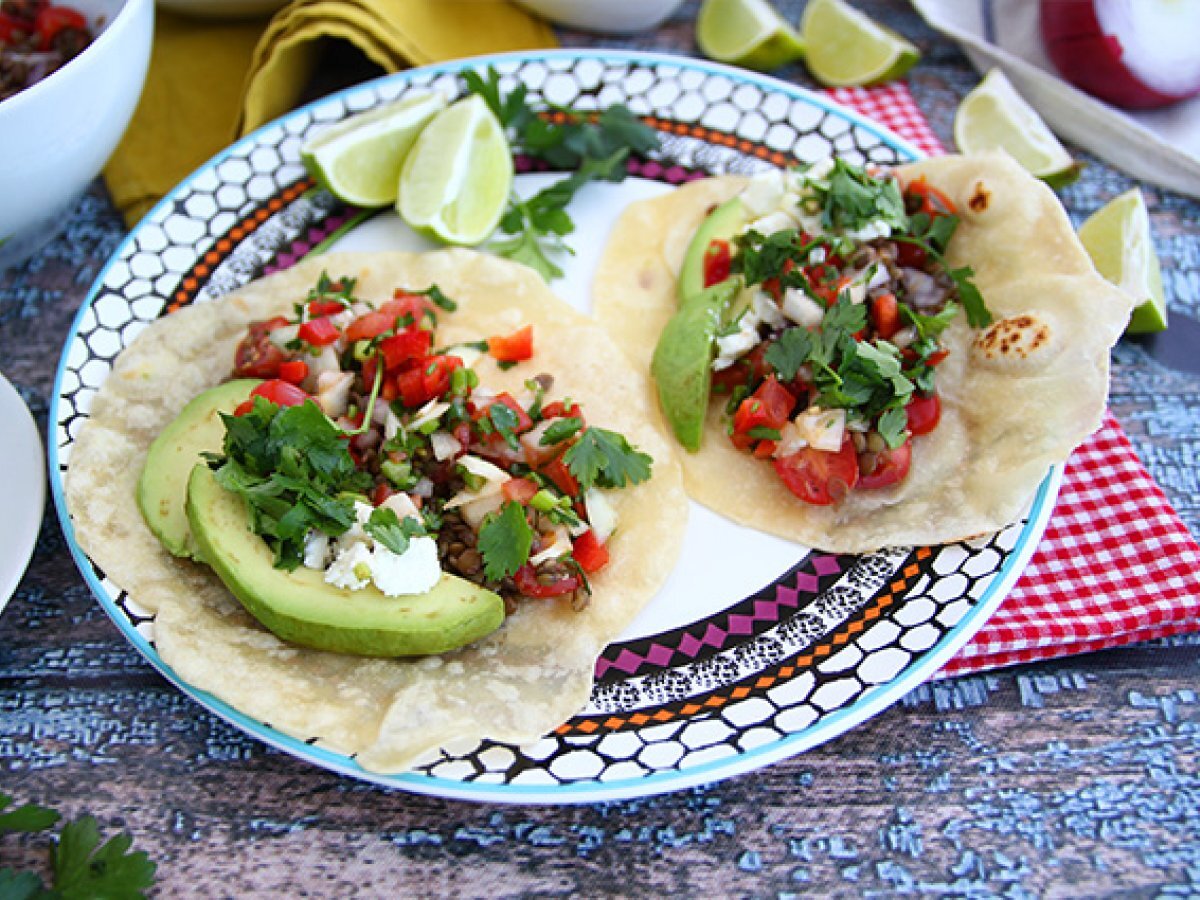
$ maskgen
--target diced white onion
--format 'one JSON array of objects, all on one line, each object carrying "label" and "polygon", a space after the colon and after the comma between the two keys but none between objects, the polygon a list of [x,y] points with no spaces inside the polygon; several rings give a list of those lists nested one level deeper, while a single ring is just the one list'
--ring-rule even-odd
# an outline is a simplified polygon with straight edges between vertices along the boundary
[{"label": "diced white onion", "polygon": [[332,418],[336,418],[345,414],[348,408],[350,391],[354,378],[353,373],[347,372],[324,372],[319,376],[317,384],[317,402],[326,415]]},{"label": "diced white onion", "polygon": [[431,447],[435,460],[442,461],[452,458],[462,451],[463,447],[460,441],[447,431],[437,431],[430,436]]},{"label": "diced white onion", "polygon": [[845,411],[841,409],[823,409],[813,405],[801,413],[793,420],[801,437],[815,449],[832,452],[840,451],[845,433]]},{"label": "diced white onion", "polygon": [[614,507],[602,491],[593,487],[588,489],[584,495],[584,502],[588,520],[600,543],[606,543],[618,525],[618,516]]},{"label": "diced white onion", "polygon": [[529,563],[535,566],[552,559],[556,559],[564,556],[571,551],[572,547],[571,541],[566,529],[561,526],[556,526],[551,534],[551,541],[535,554],[529,558]]},{"label": "diced white onion", "polygon": [[409,427],[414,430],[439,419],[443,413],[450,409],[450,404],[446,402],[437,400],[431,400],[422,406],[410,423]]},{"label": "diced white onion", "polygon": [[800,288],[790,287],[785,289],[783,296],[782,312],[788,318],[797,324],[807,327],[819,326],[823,319],[825,311],[817,302],[810,297]]}]

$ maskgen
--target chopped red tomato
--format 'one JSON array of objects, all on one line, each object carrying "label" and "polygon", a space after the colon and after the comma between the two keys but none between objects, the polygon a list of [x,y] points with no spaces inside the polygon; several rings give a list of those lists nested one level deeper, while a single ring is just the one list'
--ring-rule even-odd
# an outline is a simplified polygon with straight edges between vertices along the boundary
[{"label": "chopped red tomato", "polygon": [[885,340],[889,340],[901,328],[900,321],[899,305],[894,293],[883,293],[871,300],[870,315],[872,324],[878,336]]},{"label": "chopped red tomato", "polygon": [[730,242],[726,240],[714,239],[709,244],[704,254],[703,265],[704,287],[709,287],[727,280],[731,275],[732,257]]},{"label": "chopped red tomato", "polygon": [[782,289],[780,281],[781,277],[791,272],[795,267],[795,263],[793,259],[789,258],[784,261],[781,267],[781,275],[778,277],[769,278],[763,281],[763,288],[772,298],[778,302],[782,296]]},{"label": "chopped red tomato", "polygon": [[491,356],[502,362],[517,362],[530,359],[533,354],[533,325],[526,325],[516,331],[506,336],[493,336],[488,339],[488,351]]},{"label": "chopped red tomato", "polygon": [[[238,345],[235,352],[234,376],[240,378],[272,378],[278,376],[280,365],[287,360],[287,354],[269,339],[269,332],[279,326],[276,319],[250,323],[247,334]],[[283,324],[287,324],[286,319],[277,317]]]},{"label": "chopped red tomato", "polygon": [[409,359],[425,357],[429,352],[431,345],[432,333],[428,330],[412,325],[399,332],[382,340],[379,345],[385,361],[385,368],[392,369]]},{"label": "chopped red tomato", "polygon": [[501,491],[505,500],[517,502],[523,504],[528,504],[529,500],[536,494],[539,489],[538,485],[532,480],[522,477],[513,477],[501,484]]},{"label": "chopped red tomato", "polygon": [[308,303],[307,309],[311,317],[329,316],[337,314],[346,309],[345,305],[338,301],[325,301],[315,300]]},{"label": "chopped red tomato", "polygon": [[790,391],[778,382],[774,375],[769,375],[751,396],[742,401],[734,415],[732,441],[741,449],[748,448],[763,437],[750,434],[754,429],[763,428],[778,431],[786,424],[795,405],[795,398]]},{"label": "chopped red tomato", "polygon": [[360,316],[348,325],[345,330],[345,336],[348,341],[370,340],[396,327],[396,316],[380,311],[371,311]]},{"label": "chopped red tomato", "polygon": [[609,552],[605,544],[599,540],[594,530],[590,528],[574,540],[572,554],[579,565],[585,573],[591,574],[603,568],[609,561]]},{"label": "chopped red tomato", "polygon": [[502,392],[493,399],[491,405],[499,403],[513,412],[517,419],[517,424],[513,431],[518,434],[522,433],[530,429],[534,423],[528,413],[509,392]]},{"label": "chopped red tomato", "polygon": [[294,406],[302,404],[309,398],[308,394],[297,386],[281,379],[272,379],[262,382],[251,390],[251,397],[260,396],[282,407]]},{"label": "chopped red tomato", "polygon": [[956,206],[944,192],[928,184],[923,176],[909,183],[905,191],[906,195],[917,200],[919,211],[931,216],[956,214]]},{"label": "chopped red tomato", "polygon": [[910,439],[898,448],[890,448],[873,455],[873,467],[870,472],[860,471],[857,489],[877,489],[893,485],[904,479],[910,469],[912,447]]},{"label": "chopped red tomato", "polygon": [[422,320],[427,316],[435,317],[437,306],[427,296],[407,293],[401,290],[396,290],[393,299],[382,304],[379,311],[399,320],[401,324],[422,324]]},{"label": "chopped red tomato", "polygon": [[546,419],[561,417],[582,417],[582,408],[577,404],[569,400],[567,401],[553,401],[543,406],[541,410],[541,418]]},{"label": "chopped red tomato", "polygon": [[379,506],[387,500],[387,499],[398,492],[385,479],[376,483],[370,495],[370,500],[373,506]]},{"label": "chopped red tomato", "polygon": [[580,484],[560,455],[556,457],[541,467],[538,471],[564,494],[573,498],[580,496]]},{"label": "chopped red tomato", "polygon": [[419,407],[432,400],[439,398],[449,390],[452,372],[463,365],[461,357],[450,355],[437,355],[410,360],[402,365],[396,376],[396,382],[402,404],[411,408]]},{"label": "chopped red tomato", "polygon": [[39,49],[44,50],[50,49],[56,36],[65,29],[85,30],[88,25],[86,17],[80,12],[70,7],[49,5],[38,10],[35,21],[35,30],[39,37]]},{"label": "chopped red tomato", "polygon": [[912,435],[923,435],[932,431],[937,425],[940,420],[940,400],[936,392],[928,395],[914,395],[905,406],[908,422],[907,427]]},{"label": "chopped red tomato", "polygon": [[279,367],[279,377],[283,380],[295,385],[299,385],[307,376],[309,371],[309,367],[306,361],[299,359],[293,359],[281,363]]},{"label": "chopped red tomato", "polygon": [[776,472],[790,491],[803,501],[815,505],[831,505],[843,499],[859,481],[858,459],[852,442],[848,436],[838,451],[823,451],[808,447],[802,448],[795,453],[775,459],[774,465]]},{"label": "chopped red tomato", "polygon": [[340,331],[329,317],[320,317],[304,323],[300,325],[298,335],[301,340],[315,347],[322,347],[333,343],[339,339]]},{"label": "chopped red tomato", "polygon": [[571,594],[580,587],[581,580],[576,574],[564,573],[539,577],[533,566],[527,563],[519,568],[514,576],[514,582],[517,589],[523,595],[534,598],[551,598]]}]

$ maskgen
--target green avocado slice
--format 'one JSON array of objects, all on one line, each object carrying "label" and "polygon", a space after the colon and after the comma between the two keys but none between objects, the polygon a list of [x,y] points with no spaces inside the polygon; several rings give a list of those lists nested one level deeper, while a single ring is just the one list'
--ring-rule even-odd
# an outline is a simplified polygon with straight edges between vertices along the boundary
[{"label": "green avocado slice", "polygon": [[689,451],[700,449],[711,387],[711,368],[715,336],[726,309],[740,284],[740,279],[729,279],[690,296],[687,302],[666,324],[657,342],[651,363],[651,374],[655,381],[661,407],[677,439]]},{"label": "green avocado slice", "polygon": [[250,519],[244,500],[220,486],[207,466],[199,463],[191,470],[186,493],[186,514],[202,558],[254,618],[282,639],[319,650],[363,656],[395,657],[442,653],[474,642],[498,628],[504,620],[504,603],[496,593],[447,573],[425,594],[388,597],[373,586],[348,591],[325,582],[321,571],[301,567],[291,572],[276,568],[268,545],[250,530]]},{"label": "green avocado slice", "polygon": [[242,378],[213,387],[195,397],[159,435],[150,446],[137,487],[136,500],[146,524],[168,551],[177,556],[195,558],[196,550],[185,510],[185,500],[188,477],[203,451],[220,452],[223,446],[225,431],[220,413],[229,414],[250,396],[250,392],[260,381]]},{"label": "green avocado slice", "polygon": [[677,283],[677,298],[681,304],[686,304],[690,298],[700,293],[705,287],[705,258],[711,243],[715,240],[731,240],[746,222],[746,212],[739,198],[735,197],[714,208],[700,225],[688,245]]}]

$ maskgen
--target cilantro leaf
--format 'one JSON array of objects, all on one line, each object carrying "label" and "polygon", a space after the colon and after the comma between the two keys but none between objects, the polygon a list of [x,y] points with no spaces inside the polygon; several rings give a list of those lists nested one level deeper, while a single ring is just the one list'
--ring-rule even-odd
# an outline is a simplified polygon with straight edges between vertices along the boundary
[{"label": "cilantro leaf", "polygon": [[[37,832],[51,827],[59,821],[60,816],[56,811],[35,804],[29,803],[0,814],[0,832]],[[11,805],[12,799],[0,792],[0,810],[4,810]]]},{"label": "cilantro leaf", "polygon": [[947,303],[939,312],[929,315],[919,313],[903,302],[899,303],[899,312],[904,320],[915,327],[921,339],[936,339],[948,326],[958,311],[959,305],[951,301]]},{"label": "cilantro leaf", "polygon": [[517,449],[519,445],[516,435],[516,431],[520,423],[517,413],[511,408],[503,403],[497,402],[491,404],[488,409],[488,414],[496,433],[500,435],[511,448]]},{"label": "cilantro leaf", "polygon": [[494,582],[514,574],[528,560],[534,534],[527,520],[523,507],[515,501],[508,501],[499,512],[489,515],[480,527],[477,544],[477,548],[483,558],[485,577]]},{"label": "cilantro leaf", "polygon": [[983,328],[991,324],[994,318],[988,309],[982,296],[972,280],[974,272],[970,266],[954,269],[948,269],[948,274],[955,284],[959,298],[967,315],[968,322],[972,327]]},{"label": "cilantro leaf", "polygon": [[882,221],[897,230],[907,229],[908,221],[904,201],[898,181],[890,177],[877,178],[837,157],[833,170],[828,177],[828,187],[823,187],[818,183],[812,183],[812,187],[821,204],[823,225],[828,229],[855,230],[875,221]]},{"label": "cilantro leaf", "polygon": [[54,895],[46,891],[42,880],[33,872],[20,872],[4,867],[0,872],[0,896],[8,900],[51,900]]},{"label": "cilantro leaf", "polygon": [[114,836],[97,849],[100,839],[96,818],[85,816],[62,827],[57,845],[49,851],[54,872],[54,887],[64,899],[102,897],[118,900],[133,900],[144,896],[144,891],[153,885],[156,866],[143,851],[130,852],[133,838],[123,833]]},{"label": "cilantro leaf", "polygon": [[568,449],[562,458],[583,489],[594,485],[611,488],[619,488],[631,483],[636,484],[649,478],[653,458],[631,446],[622,434],[602,428],[590,427],[583,431],[577,442]]},{"label": "cilantro leaf", "polygon": [[403,555],[408,549],[412,538],[426,535],[427,531],[423,522],[409,515],[402,520],[392,508],[381,506],[375,508],[364,525],[364,530],[377,542],[393,553]]},{"label": "cilantro leaf", "polygon": [[907,428],[908,418],[904,406],[891,406],[883,411],[877,420],[876,428],[888,447],[894,449],[901,446],[908,439]]},{"label": "cilantro leaf", "polygon": [[788,382],[795,378],[799,368],[809,360],[815,345],[813,333],[802,327],[792,327],[785,330],[776,341],[769,346],[764,355],[765,361],[773,367],[781,381]]},{"label": "cilantro leaf", "polygon": [[567,417],[554,420],[543,433],[538,444],[542,446],[551,446],[562,442],[574,436],[583,425],[583,419],[575,417]]},{"label": "cilantro leaf", "polygon": [[875,344],[864,341],[856,344],[856,355],[872,367],[881,379],[890,383],[894,396],[907,398],[913,392],[913,385],[902,373],[902,366],[899,350],[893,345],[883,340]]}]

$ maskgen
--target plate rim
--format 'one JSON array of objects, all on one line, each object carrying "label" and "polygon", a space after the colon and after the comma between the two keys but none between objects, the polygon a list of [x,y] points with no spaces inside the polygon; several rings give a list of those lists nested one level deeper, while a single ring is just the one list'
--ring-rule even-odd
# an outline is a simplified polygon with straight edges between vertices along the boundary
[{"label": "plate rim", "polygon": [[214,169],[238,149],[257,143],[263,134],[325,105],[388,82],[406,83],[419,76],[448,74],[489,65],[524,64],[556,60],[637,62],[697,70],[788,95],[848,121],[916,161],[927,156],[910,141],[826,95],[775,77],[691,57],[651,51],[611,49],[564,48],[479,55],[386,74],[334,92],[290,111],[226,146],[178,182],[126,235],[97,274],[69,327],[57,365],[48,414],[47,467],[54,507],[73,560],[96,600],[139,654],[182,693],[247,736],[312,765],[382,787],[447,799],[510,804],[573,804],[635,799],[707,784],[746,773],[796,755],[835,738],[876,715],[934,675],[992,616],[1027,566],[1052,515],[1064,472],[1063,463],[1052,466],[1032,497],[1029,515],[1012,549],[975,605],[935,644],[898,676],[868,689],[858,699],[808,727],[773,742],[680,770],[665,770],[641,777],[605,782],[526,785],[450,779],[418,772],[378,773],[361,768],[350,755],[308,743],[247,715],[209,692],[188,684],[169,667],[144,635],[110,599],[92,563],[77,542],[66,500],[64,474],[58,443],[62,391],[70,350],[112,267],[118,263],[143,228],[198,178]]}]

